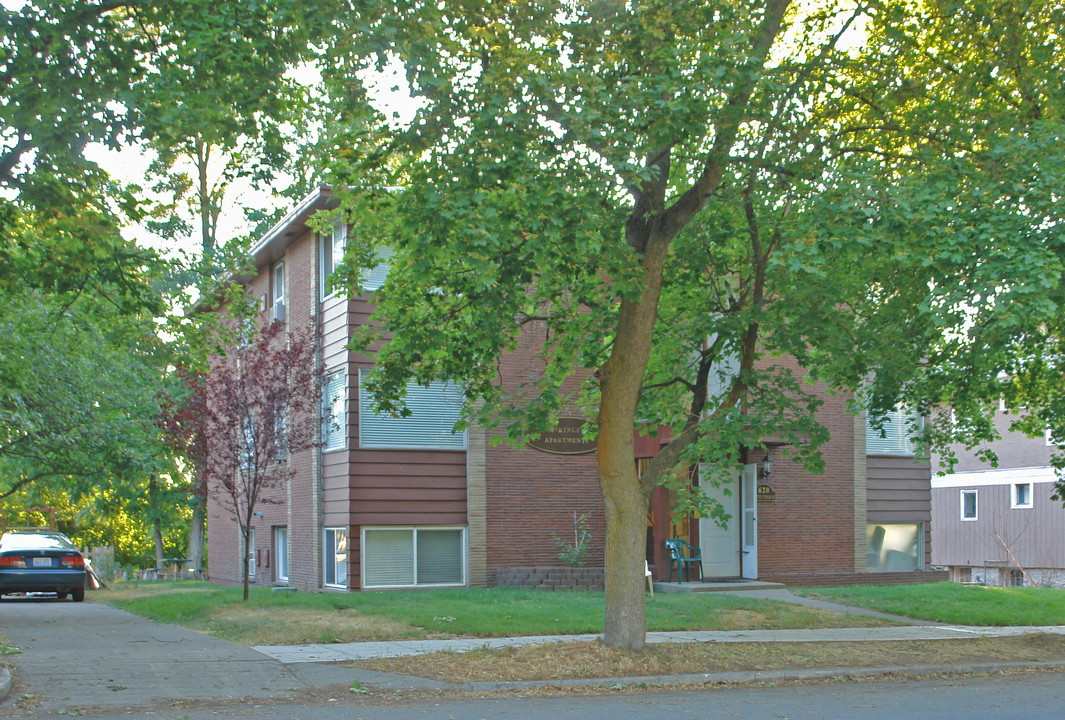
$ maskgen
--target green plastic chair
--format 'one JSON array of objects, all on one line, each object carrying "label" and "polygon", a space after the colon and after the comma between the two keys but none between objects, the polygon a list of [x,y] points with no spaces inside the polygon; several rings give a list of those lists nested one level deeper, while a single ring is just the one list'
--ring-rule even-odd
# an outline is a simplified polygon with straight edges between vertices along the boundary
[{"label": "green plastic chair", "polygon": [[671,558],[669,576],[671,581],[674,567],[677,569],[677,582],[681,583],[681,568],[683,568],[685,581],[690,581],[689,569],[691,565],[698,564],[699,580],[703,582],[703,574],[701,560],[701,549],[694,547],[684,540],[678,539],[665,540],[665,545],[669,549]]}]

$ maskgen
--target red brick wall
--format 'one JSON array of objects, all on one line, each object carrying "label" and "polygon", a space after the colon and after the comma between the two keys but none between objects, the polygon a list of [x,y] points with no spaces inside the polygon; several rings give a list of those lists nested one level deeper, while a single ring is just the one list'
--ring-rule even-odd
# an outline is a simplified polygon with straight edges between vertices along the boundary
[{"label": "red brick wall", "polygon": [[[287,527],[289,538],[289,583],[301,589],[315,589],[319,586],[320,562],[318,551],[317,510],[314,488],[314,467],[315,449],[290,454],[289,463],[294,473],[285,486],[273,489],[255,508],[263,517],[255,518],[256,546],[263,564],[258,568],[260,584],[272,584],[275,578],[276,562],[273,534],[274,527]],[[285,255],[286,269],[287,322],[290,328],[313,321],[313,286],[314,236],[310,230],[306,230],[288,247]],[[223,584],[240,582],[239,532],[233,515],[221,505],[216,495],[209,498],[208,534],[209,575],[212,581]],[[257,299],[264,294],[271,300],[270,271],[274,263],[270,262],[257,268],[258,274],[250,286],[251,297]]]},{"label": "red brick wall", "polygon": [[[814,475],[786,457],[788,447],[769,447],[775,461],[768,483],[776,493],[776,500],[760,502],[758,508],[758,577],[765,578],[794,573],[851,572],[855,570],[854,486],[854,418],[847,411],[847,396],[827,394],[823,385],[819,384],[814,388],[825,399],[817,418],[829,431],[831,439],[821,449],[824,460],[824,475]],[[797,375],[803,372],[792,358],[774,358],[770,363],[789,368]],[[747,462],[761,463],[765,453],[751,454]]]},{"label": "red brick wall", "polygon": [[[605,536],[605,513],[598,484],[595,454],[573,455],[556,455],[529,448],[515,448],[507,444],[493,444],[490,439],[486,453],[487,568],[489,582],[493,581],[496,571],[502,568],[562,565],[555,539],[559,537],[572,544],[574,516],[587,515],[591,549],[584,564],[589,567],[602,567]],[[527,327],[520,346],[502,359],[501,375],[510,387],[536,380],[541,365],[536,356],[539,345],[535,338],[544,332],[543,327]],[[500,438],[502,433],[496,432],[491,437]],[[576,378],[568,389],[576,388]]]}]

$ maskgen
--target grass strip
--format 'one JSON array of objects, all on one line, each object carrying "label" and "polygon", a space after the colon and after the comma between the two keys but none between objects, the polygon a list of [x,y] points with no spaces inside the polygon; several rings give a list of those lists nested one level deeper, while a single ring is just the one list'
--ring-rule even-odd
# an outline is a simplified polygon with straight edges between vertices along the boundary
[{"label": "grass strip", "polygon": [[790,588],[794,594],[920,619],[950,624],[981,626],[1040,626],[1065,624],[1065,591],[1053,588],[1005,588],[961,585],[956,583],[945,582],[928,584],[885,586],[853,586],[833,588]]},{"label": "grass strip", "polygon": [[[549,592],[503,588],[344,593],[273,592],[266,588],[254,588],[248,603],[241,602],[240,588],[211,586],[204,583],[119,583],[114,590],[90,594],[92,600],[111,604],[159,622],[178,624],[243,645],[268,645],[346,642],[399,639],[585,634],[603,632],[603,592]],[[660,594],[647,598],[647,628],[652,631],[695,630],[750,630],[873,626],[886,624],[879,620],[811,609],[791,604],[717,593]]]}]

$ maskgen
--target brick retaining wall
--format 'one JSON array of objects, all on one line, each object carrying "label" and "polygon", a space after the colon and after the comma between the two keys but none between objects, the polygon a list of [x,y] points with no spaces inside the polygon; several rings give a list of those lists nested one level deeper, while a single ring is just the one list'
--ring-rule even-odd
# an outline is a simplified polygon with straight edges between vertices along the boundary
[{"label": "brick retaining wall", "polygon": [[604,586],[604,572],[602,568],[592,567],[528,567],[522,568],[503,568],[496,572],[494,585],[504,587],[547,590],[602,590]]}]

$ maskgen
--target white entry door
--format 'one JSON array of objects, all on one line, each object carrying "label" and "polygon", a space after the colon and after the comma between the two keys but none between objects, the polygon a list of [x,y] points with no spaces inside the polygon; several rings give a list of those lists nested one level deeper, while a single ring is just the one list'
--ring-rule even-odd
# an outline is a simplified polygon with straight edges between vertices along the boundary
[{"label": "white entry door", "polygon": [[720,484],[717,488],[711,482],[714,475],[714,465],[699,465],[700,485],[704,493],[710,498],[720,503],[730,518],[723,528],[712,518],[699,518],[699,543],[702,553],[704,578],[734,578],[740,576],[739,489],[739,479],[734,473],[720,479]]},{"label": "white entry door", "polygon": [[741,482],[741,491],[742,513],[741,517],[742,531],[742,577],[748,579],[757,579],[757,496],[758,472],[756,463],[744,466]]}]

